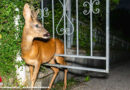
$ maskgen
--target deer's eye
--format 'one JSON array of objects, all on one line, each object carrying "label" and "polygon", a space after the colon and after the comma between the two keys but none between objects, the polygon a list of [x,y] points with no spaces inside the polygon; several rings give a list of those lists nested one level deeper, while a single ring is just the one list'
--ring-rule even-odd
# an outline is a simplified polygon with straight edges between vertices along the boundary
[{"label": "deer's eye", "polygon": [[35,27],[39,28],[39,25],[37,24],[36,23]]}]

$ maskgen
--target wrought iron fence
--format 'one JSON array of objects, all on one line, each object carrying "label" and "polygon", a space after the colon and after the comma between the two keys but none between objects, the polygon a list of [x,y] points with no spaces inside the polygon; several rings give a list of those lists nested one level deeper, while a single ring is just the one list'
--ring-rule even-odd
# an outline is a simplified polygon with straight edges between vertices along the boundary
[{"label": "wrought iron fence", "polygon": [[[65,66],[63,65],[54,65],[46,64],[46,65],[58,67],[74,69],[86,70],[91,71],[104,72],[108,73],[109,71],[109,0],[106,0],[106,7],[104,7],[106,10],[105,16],[106,18],[105,37],[105,46],[104,46],[106,50],[105,49],[106,53],[105,56],[94,56],[93,53],[94,48],[93,45],[93,36],[94,38],[93,29],[93,15],[96,14],[97,16],[99,12],[100,14],[100,9],[98,7],[96,8],[94,8],[95,4],[97,6],[101,3],[100,0],[96,0],[84,1],[83,3],[83,7],[88,7],[86,6],[90,7],[85,9],[81,12],[86,16],[89,16],[90,26],[90,55],[86,56],[80,55],[79,50],[80,50],[79,45],[79,21],[79,2],[81,1],[77,0],[73,0],[75,1],[75,22],[76,20],[75,27],[71,20],[68,14],[67,9],[69,0],[59,0],[59,2],[62,8],[63,12],[60,19],[59,20],[58,24],[55,24],[55,0],[52,0],[51,6],[52,6],[51,10],[52,14],[52,30],[54,39],[56,36],[54,35],[61,35],[63,36],[64,44],[64,54],[60,55],[55,55],[58,56],[68,57],[81,58],[93,59],[100,60],[104,60],[106,63],[106,68],[104,69],[91,68],[83,67]],[[67,45],[69,41],[68,40],[69,36],[73,35],[74,31],[76,32],[76,54],[72,55],[69,55],[67,52]],[[44,0],[41,0],[41,2],[42,22],[44,25],[44,18],[47,18],[48,14],[49,16],[48,10],[45,6],[44,8]],[[62,23],[60,22],[63,21],[63,27],[61,28],[58,26]],[[67,26],[68,22],[71,26],[71,28],[70,28]],[[71,40],[70,38],[69,40]]]}]

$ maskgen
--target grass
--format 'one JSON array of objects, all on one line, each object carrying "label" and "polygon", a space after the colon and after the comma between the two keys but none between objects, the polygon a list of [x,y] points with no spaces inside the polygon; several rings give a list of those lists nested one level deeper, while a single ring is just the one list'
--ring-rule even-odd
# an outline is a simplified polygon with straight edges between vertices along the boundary
[{"label": "grass", "polygon": [[[67,89],[65,90],[70,90],[71,88],[71,86],[78,84],[79,81],[78,81],[73,78],[69,80],[67,80]],[[64,85],[64,82],[62,81],[57,82],[54,86],[55,87],[50,90],[62,90]]]}]

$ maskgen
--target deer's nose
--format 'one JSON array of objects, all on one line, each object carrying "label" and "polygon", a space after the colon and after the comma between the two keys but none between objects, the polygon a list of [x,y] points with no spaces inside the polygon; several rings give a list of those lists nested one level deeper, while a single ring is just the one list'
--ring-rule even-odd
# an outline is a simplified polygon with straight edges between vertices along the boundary
[{"label": "deer's nose", "polygon": [[47,32],[48,33],[44,34],[44,37],[50,37],[50,34]]}]

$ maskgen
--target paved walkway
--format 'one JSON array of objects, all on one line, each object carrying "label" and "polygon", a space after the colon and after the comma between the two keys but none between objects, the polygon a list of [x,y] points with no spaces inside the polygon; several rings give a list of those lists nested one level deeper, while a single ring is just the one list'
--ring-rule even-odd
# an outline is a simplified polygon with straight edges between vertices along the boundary
[{"label": "paved walkway", "polygon": [[127,63],[123,64],[122,64],[110,70],[110,72],[109,77],[105,79],[103,78],[91,78],[89,82],[85,82],[78,84],[80,85],[72,86],[71,90],[130,90],[130,62]]}]

